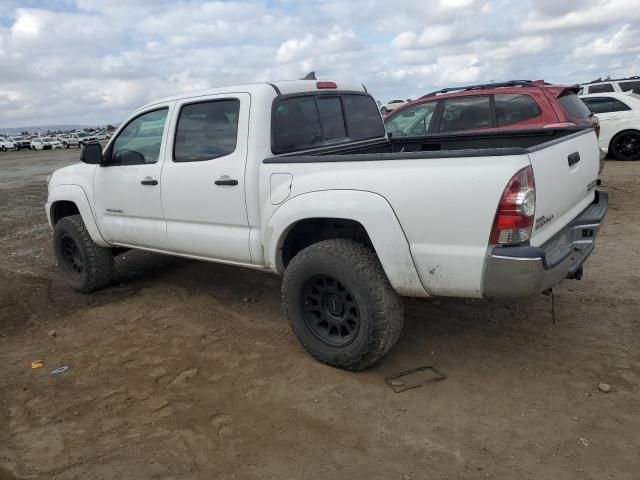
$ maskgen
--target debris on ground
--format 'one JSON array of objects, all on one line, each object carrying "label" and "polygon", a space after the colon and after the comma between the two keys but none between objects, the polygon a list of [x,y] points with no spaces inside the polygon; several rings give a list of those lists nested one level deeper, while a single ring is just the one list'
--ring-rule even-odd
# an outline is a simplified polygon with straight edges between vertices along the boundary
[{"label": "debris on ground", "polygon": [[57,336],[56,335],[56,331],[55,330],[51,330],[48,332],[48,336],[53,337]]},{"label": "debris on ground", "polygon": [[31,367],[32,369],[36,369],[44,367],[44,362],[41,360],[34,360],[33,362],[32,360]]},{"label": "debris on ground", "polygon": [[589,443],[587,439],[582,437],[579,438],[579,443],[583,445],[584,447],[588,447],[589,445]]},{"label": "debris on ground", "polygon": [[431,382],[446,379],[446,376],[434,367],[430,366],[423,366],[396,374],[389,377],[385,378],[385,382],[393,389],[395,393],[400,393],[404,391],[419,387]]},{"label": "debris on ground", "polygon": [[69,370],[69,367],[67,366],[63,366],[55,368],[51,372],[51,374],[58,374],[63,373]]},{"label": "debris on ground", "polygon": [[611,387],[609,384],[602,382],[600,384],[599,382],[598,388],[601,392],[605,393],[609,393],[611,391]]}]

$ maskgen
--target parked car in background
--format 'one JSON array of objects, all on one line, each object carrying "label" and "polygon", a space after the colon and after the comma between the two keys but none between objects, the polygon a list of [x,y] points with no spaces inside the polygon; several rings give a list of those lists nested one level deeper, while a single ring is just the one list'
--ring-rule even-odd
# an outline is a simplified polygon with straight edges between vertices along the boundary
[{"label": "parked car in background", "polygon": [[88,134],[83,132],[78,132],[76,133],[70,133],[66,138],[62,140],[62,144],[64,148],[68,148],[72,146],[76,146],[80,148],[86,145],[99,142],[97,136]]},{"label": "parked car in background", "polygon": [[395,110],[401,106],[407,103],[405,100],[394,100],[382,105],[380,108],[380,112],[384,115],[388,114],[390,112]]},{"label": "parked car in background", "polygon": [[640,76],[633,76],[625,78],[606,80],[598,80],[591,82],[581,84],[580,88],[579,95],[584,95],[600,93],[631,92],[638,94],[640,94]]},{"label": "parked car in background", "polygon": [[15,146],[16,150],[18,150],[27,149],[27,150],[31,149],[31,139],[27,137],[9,137],[9,140],[13,142]]},{"label": "parked car in background", "polygon": [[44,137],[40,138],[36,138],[31,141],[31,150],[50,150],[55,149],[62,148],[62,143],[56,139],[52,137]]},{"label": "parked car in background", "polygon": [[0,137],[0,151],[14,150],[16,148],[15,143],[7,138],[4,137]]},{"label": "parked car in background", "polygon": [[640,160],[640,95],[628,92],[626,93],[613,93],[593,94],[582,96],[582,100],[600,120],[600,130],[599,143],[601,148],[610,155],[621,160]]},{"label": "parked car in background", "polygon": [[101,131],[96,134],[98,140],[107,140],[111,138],[111,136],[108,132],[104,131]]},{"label": "parked car in background", "polygon": [[[361,370],[381,359],[399,339],[403,323],[403,303],[399,295],[510,298],[540,294],[565,278],[579,278],[607,209],[607,193],[596,191],[599,154],[595,130],[566,121],[557,128],[522,132],[517,130],[452,136],[447,132],[432,136],[440,151],[424,151],[421,139],[387,136],[378,107],[363,85],[327,81],[301,80],[237,86],[181,95],[150,103],[134,112],[105,147],[94,143],[81,150],[82,163],[59,169],[48,178],[47,216],[52,227],[55,256],[67,282],[77,291],[88,293],[109,284],[114,270],[114,257],[125,248],[136,248],[270,271],[283,276],[282,295],[284,310],[300,343],[318,360],[346,370]],[[572,90],[566,94],[591,115]],[[565,87],[558,87],[548,95],[565,96]]]},{"label": "parked car in background", "polygon": [[580,99],[577,95],[578,87],[516,80],[507,82],[448,88],[427,94],[419,99],[404,105],[385,117],[385,124],[388,133],[395,137],[464,132],[493,132],[577,126],[593,126],[598,134],[598,120]]}]

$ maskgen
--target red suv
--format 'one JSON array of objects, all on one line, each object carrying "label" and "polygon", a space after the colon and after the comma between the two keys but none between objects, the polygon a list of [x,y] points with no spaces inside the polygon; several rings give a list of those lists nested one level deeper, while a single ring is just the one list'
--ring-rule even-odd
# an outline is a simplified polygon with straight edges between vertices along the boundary
[{"label": "red suv", "polygon": [[391,112],[385,119],[387,131],[392,137],[463,132],[494,132],[576,126],[593,126],[599,135],[599,121],[577,95],[580,86],[553,85],[538,81],[517,80],[506,82],[445,89],[430,93]]}]

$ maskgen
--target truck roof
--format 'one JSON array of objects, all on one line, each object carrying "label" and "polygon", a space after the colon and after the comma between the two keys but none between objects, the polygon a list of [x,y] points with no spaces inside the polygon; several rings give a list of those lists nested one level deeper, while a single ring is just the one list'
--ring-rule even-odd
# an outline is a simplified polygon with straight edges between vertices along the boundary
[{"label": "truck roof", "polygon": [[[147,104],[140,107],[136,111],[145,109],[156,104],[179,100],[219,94],[235,92],[254,93],[263,93],[266,91],[272,91],[277,95],[298,93],[325,90],[354,91],[363,92],[367,92],[366,87],[362,84],[324,80],[289,80],[287,81],[259,82],[240,85],[225,86],[201,91],[180,93],[176,95],[155,100]],[[331,86],[327,88],[326,84],[332,84],[336,87]]]}]

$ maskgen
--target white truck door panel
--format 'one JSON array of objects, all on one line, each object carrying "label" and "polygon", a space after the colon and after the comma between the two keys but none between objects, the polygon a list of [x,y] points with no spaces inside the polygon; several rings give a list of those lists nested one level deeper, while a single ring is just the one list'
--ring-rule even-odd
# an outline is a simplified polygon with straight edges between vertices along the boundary
[{"label": "white truck door panel", "polygon": [[162,201],[167,227],[167,233],[172,251],[209,259],[251,264],[249,244],[249,230],[245,194],[245,165],[247,157],[247,146],[250,100],[250,95],[246,93],[232,93],[178,102],[170,130],[172,134],[169,140],[165,163],[162,172]]},{"label": "white truck door panel", "polygon": [[96,168],[94,176],[94,200],[98,225],[104,239],[109,243],[161,250],[169,250],[164,217],[161,201],[160,179],[169,111],[169,105],[144,113],[134,118],[119,134],[111,144],[113,150],[107,149],[105,155],[111,154],[116,162]]}]

